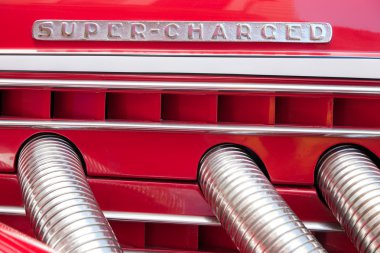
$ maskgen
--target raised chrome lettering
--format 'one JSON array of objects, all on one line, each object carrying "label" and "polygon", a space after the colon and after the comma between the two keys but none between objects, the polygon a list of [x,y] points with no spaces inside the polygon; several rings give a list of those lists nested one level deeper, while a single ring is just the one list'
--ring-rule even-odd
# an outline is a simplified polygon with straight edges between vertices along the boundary
[{"label": "raised chrome lettering", "polygon": [[242,40],[243,38],[243,37],[248,40],[251,40],[251,27],[247,24],[238,24],[237,27],[236,36],[238,40]]},{"label": "raised chrome lettering", "polygon": [[261,30],[261,34],[263,38],[270,40],[272,40],[276,39],[277,33],[277,27],[275,25],[271,24],[264,24]]},{"label": "raised chrome lettering", "polygon": [[142,23],[132,23],[131,26],[131,38],[134,39],[145,39],[145,34],[144,34],[146,30],[146,25]]},{"label": "raised chrome lettering", "polygon": [[179,27],[180,26],[174,23],[170,23],[172,24],[168,24],[164,29],[164,33],[166,37],[167,36],[169,38],[174,39],[178,38],[179,34],[178,31]]},{"label": "raised chrome lettering", "polygon": [[187,21],[152,21],[94,20],[37,20],[33,26],[33,38],[39,40],[72,41],[78,41],[82,40],[91,41],[168,41],[225,42],[241,42],[248,43],[261,42],[284,43],[327,43],[331,41],[333,32],[331,25],[327,23],[291,22],[239,22]]},{"label": "raised chrome lettering", "polygon": [[108,26],[108,38],[115,39],[121,39],[120,31],[119,31],[122,26],[122,23],[109,23]]},{"label": "raised chrome lettering", "polygon": [[310,39],[314,41],[321,40],[325,38],[326,34],[326,30],[323,25],[319,24],[310,24]]},{"label": "raised chrome lettering", "polygon": [[76,23],[74,22],[68,23],[70,22],[62,22],[62,28],[61,30],[62,36],[66,36],[68,37],[73,36],[76,26]]},{"label": "raised chrome lettering", "polygon": [[217,24],[215,27],[214,31],[212,35],[212,39],[215,40],[217,40],[219,36],[220,37],[225,40],[227,39],[226,32],[224,27],[223,24]]},{"label": "raised chrome lettering", "polygon": [[301,40],[301,25],[297,24],[289,24],[287,25],[286,26],[286,38],[289,40]]},{"label": "raised chrome lettering", "polygon": [[188,39],[193,40],[194,38],[194,33],[198,34],[198,39],[201,40],[203,39],[203,24],[199,24],[196,28],[195,25],[195,24],[190,23],[188,26]]},{"label": "raised chrome lettering", "polygon": [[38,25],[39,32],[37,36],[37,37],[42,38],[48,38],[52,35],[53,31],[53,22],[43,22]]},{"label": "raised chrome lettering", "polygon": [[98,32],[99,28],[99,25],[97,23],[93,22],[86,22],[84,25],[84,38],[89,40],[90,36],[94,35]]}]

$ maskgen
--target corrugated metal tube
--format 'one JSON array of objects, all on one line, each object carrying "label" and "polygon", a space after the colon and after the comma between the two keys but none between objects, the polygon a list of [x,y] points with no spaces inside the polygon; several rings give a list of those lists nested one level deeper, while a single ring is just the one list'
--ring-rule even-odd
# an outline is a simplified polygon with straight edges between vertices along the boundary
[{"label": "corrugated metal tube", "polygon": [[30,217],[37,237],[58,252],[122,252],[115,236],[108,222],[99,207],[87,182],[79,156],[68,142],[56,135],[44,135],[31,139],[21,150],[18,162],[18,174],[27,215]]},{"label": "corrugated metal tube", "polygon": [[363,151],[351,146],[340,146],[328,152],[322,159],[320,163],[317,178],[317,183],[320,191],[328,206],[360,253],[380,252],[380,172],[378,168],[374,163]]},{"label": "corrugated metal tube", "polygon": [[200,165],[199,184],[207,201],[211,206],[215,214],[240,251],[244,253],[249,252],[326,252],[318,242],[284,201],[254,161],[242,148],[227,145],[221,145],[209,151],[203,158]]}]

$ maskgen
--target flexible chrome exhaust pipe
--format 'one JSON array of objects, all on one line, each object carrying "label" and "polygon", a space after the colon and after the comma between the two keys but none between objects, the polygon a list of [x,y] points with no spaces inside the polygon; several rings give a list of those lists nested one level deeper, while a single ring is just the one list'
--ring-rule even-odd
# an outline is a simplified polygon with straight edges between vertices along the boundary
[{"label": "flexible chrome exhaust pipe", "polygon": [[56,135],[42,135],[31,140],[23,147],[20,153],[18,163],[18,176],[22,191],[26,212],[30,218],[37,237],[58,252],[123,252],[107,220],[100,209],[88,184],[79,156],[68,142]]},{"label": "flexible chrome exhaust pipe", "polygon": [[211,149],[203,158],[200,165],[199,183],[206,200],[210,205],[214,213],[241,253],[256,252],[326,252],[319,243],[288,206],[256,164],[243,149],[236,147],[224,145]]},{"label": "flexible chrome exhaust pipe", "polygon": [[346,232],[350,239],[361,253],[380,252],[380,171],[371,159],[363,151],[351,146],[340,146],[328,152],[321,160],[317,176],[317,184],[323,198],[334,215]]}]

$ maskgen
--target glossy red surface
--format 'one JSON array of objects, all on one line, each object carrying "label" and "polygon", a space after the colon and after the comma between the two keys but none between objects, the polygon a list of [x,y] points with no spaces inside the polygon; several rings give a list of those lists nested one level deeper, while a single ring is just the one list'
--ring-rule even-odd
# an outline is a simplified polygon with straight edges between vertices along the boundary
[{"label": "glossy red surface", "polygon": [[160,108],[161,102],[161,95],[158,93],[148,93],[144,92],[135,94],[118,92],[117,92],[107,94],[107,105],[106,118],[116,120],[127,119],[139,121],[160,121],[161,117],[161,112]]},{"label": "glossy red surface", "polygon": [[[165,93],[144,91],[86,90],[64,89],[13,89],[5,88],[1,91],[2,97],[2,119],[33,119],[94,120],[149,121],[172,123],[216,123],[253,124],[306,126],[343,127],[367,127],[380,128],[380,123],[377,117],[373,117],[380,108],[380,99],[375,96],[336,95],[332,94],[322,95],[234,93],[194,92],[190,95],[173,91]],[[206,150],[215,145],[222,143],[233,143],[243,145],[253,150],[263,161],[273,182],[277,184],[300,185],[312,185],[314,181],[314,172],[316,164],[321,154],[330,147],[342,143],[352,143],[364,146],[379,156],[379,139],[357,138],[339,138],[299,135],[295,137],[287,136],[260,136],[167,132],[100,130],[59,130],[53,131],[66,137],[78,147],[84,157],[89,175],[97,177],[142,178],[196,181],[198,162]],[[249,77],[144,75],[88,75],[54,74],[2,73],[0,77],[27,77],[60,79],[101,79],[105,78],[117,80],[202,81],[314,84],[379,85],[378,81],[342,80],[326,79]],[[4,172],[14,171],[15,157],[22,143],[34,134],[46,131],[33,129],[10,129],[4,128],[0,135],[2,139],[0,146],[1,161],[0,170]]]},{"label": "glossy red surface", "polygon": [[27,253],[43,253],[54,252],[43,244],[35,239],[28,236],[0,222],[0,252]]},{"label": "glossy red surface", "polygon": [[[323,0],[310,2],[301,0],[277,0],[273,1],[259,0],[243,0],[239,1],[227,0],[205,1],[195,1],[179,0],[174,2],[165,0],[151,1],[116,1],[62,0],[24,0],[20,1],[2,0],[0,4],[0,22],[6,25],[2,29],[2,33],[8,35],[1,38],[0,48],[9,49],[36,49],[42,51],[48,50],[71,51],[114,51],[145,52],[194,52],[239,54],[243,53],[278,54],[344,55],[362,55],[369,54],[378,55],[380,48],[378,41],[380,40],[379,13],[380,3],[376,0],[367,0],[364,4],[361,0],[345,1],[333,1]],[[272,22],[276,21],[295,22],[330,22],[333,28],[333,38],[331,43],[318,45],[302,44],[254,43],[203,43],[125,42],[48,42],[32,40],[31,29],[33,22],[39,19],[124,20],[178,20],[201,21],[255,21]]]},{"label": "glossy red surface", "polygon": [[[267,76],[229,75],[212,75],[180,74],[112,74],[90,73],[84,73],[40,72],[0,72],[0,78],[34,79],[63,80],[110,80],[133,81],[152,81],[175,82],[203,82],[238,83],[255,83],[278,84],[311,84],[344,85],[367,86],[377,86],[380,84],[379,80],[367,79],[349,79],[325,78],[285,77]],[[69,88],[65,88],[61,90],[72,90]]]},{"label": "glossy red surface", "polygon": [[6,117],[21,117],[19,118],[27,117],[43,119],[50,118],[50,103],[51,95],[49,90],[4,90],[2,93],[1,107],[2,109],[2,115]]},{"label": "glossy red surface", "polygon": [[[312,187],[315,167],[320,154],[333,145],[350,142],[366,147],[379,156],[379,140],[364,138],[339,138],[307,136],[254,136],[174,132],[75,130],[47,130],[65,136],[77,146],[83,155],[91,186],[103,210],[212,216],[211,210],[204,200],[196,182],[198,161],[207,149],[216,144],[227,142],[241,144],[250,148],[259,155],[266,166],[273,182],[277,184],[280,193],[302,220],[332,223],[336,222],[327,208],[322,204]],[[130,107],[124,111],[119,111],[117,105],[106,113],[100,105],[93,112],[87,104],[95,103],[108,104],[104,99],[110,94],[119,94],[112,91],[86,91],[87,99],[81,100],[77,90],[48,89],[44,90],[26,89],[22,90],[4,89],[2,109],[5,114],[2,118],[29,119],[39,119],[42,115],[55,118],[91,119],[95,115],[101,119],[108,120],[109,111],[116,118],[125,119],[137,111]],[[224,231],[215,228],[184,225],[171,225],[113,221],[112,225],[123,247],[128,248],[167,248],[183,251],[235,252],[231,242],[218,243],[218,237],[226,238]],[[316,118],[321,125],[332,127],[335,123],[330,102],[337,100],[330,95],[316,98],[317,103],[313,105],[310,118],[303,110],[308,105],[306,100],[295,94],[278,99],[276,95],[270,95],[271,99],[265,101],[273,106],[266,109],[267,115],[273,112],[272,119],[265,124],[316,124],[314,115],[328,115],[324,122],[322,117]],[[23,142],[33,135],[46,131],[27,128],[2,128],[0,135],[1,168],[3,172],[15,172],[16,155]],[[0,178],[0,191],[9,193],[0,196],[0,205],[22,206],[19,186],[15,174],[2,174]],[[355,252],[344,233],[316,233],[317,237],[330,252]],[[236,109],[227,112],[214,109],[210,115],[217,115],[216,120],[246,123],[245,114],[233,114]],[[31,235],[28,219],[20,217],[0,216],[0,220]],[[140,95],[146,101],[153,101],[147,107],[142,117],[135,120],[143,120],[148,116],[156,115],[153,120],[157,120],[158,93],[151,96],[145,92]],[[167,121],[176,119],[186,123],[196,115],[197,107],[177,113],[169,108]],[[235,99],[223,101],[224,106],[244,107],[252,99],[239,100],[247,94],[223,94]],[[24,110],[30,103],[31,94],[39,94],[41,98],[33,110]],[[119,97],[117,103],[135,104],[139,102],[128,99],[133,92]],[[169,103],[183,98],[178,93],[170,92]],[[334,111],[334,115],[339,115],[338,122],[345,118],[345,108]],[[353,95],[339,97],[338,101],[343,100],[350,105]],[[206,101],[215,101],[216,93],[208,93]],[[50,107],[50,101],[54,101],[52,113],[47,113],[45,106]],[[364,110],[367,114],[361,114],[356,117],[371,117],[371,111]],[[360,99],[367,101],[378,101],[362,95]],[[19,103],[14,98],[19,91],[22,95]],[[258,78],[258,80],[269,82],[279,81],[272,79]],[[299,83],[312,81],[306,79],[294,79]],[[63,94],[63,98],[51,100],[51,94],[55,97]],[[377,120],[373,121],[372,127],[379,127]],[[287,113],[292,111],[296,114],[291,118]],[[243,81],[256,81],[249,78],[242,78]],[[359,86],[367,83],[354,81]],[[318,83],[326,83],[332,80],[322,80]],[[254,100],[258,94],[249,94]],[[226,116],[227,120],[220,120],[221,115]],[[70,108],[66,103],[78,105]],[[151,115],[149,108],[156,109]],[[284,83],[289,80],[278,79]],[[301,184],[309,187],[299,188]],[[251,114],[258,110],[247,111]],[[215,80],[219,77],[208,77]],[[266,97],[262,93],[258,97]],[[302,122],[294,121],[301,118]],[[372,86],[377,83],[369,82]],[[142,77],[132,76],[137,79]],[[186,118],[180,118],[185,114]]]},{"label": "glossy red surface", "polygon": [[59,92],[53,92],[52,95],[53,96],[52,103],[53,109],[52,114],[54,118],[59,119],[65,119],[69,118],[74,119],[102,120],[105,118],[104,112],[105,102],[105,93],[101,92],[73,92],[61,91]]},{"label": "glossy red surface", "polygon": [[[380,2],[376,0],[359,1],[245,0],[186,1],[144,0],[93,1],[85,0],[0,0],[0,21],[3,25],[1,30],[0,51],[19,52],[26,50],[33,52],[101,52],[141,54],[161,54],[174,53],[288,55],[380,57]],[[36,133],[54,132],[65,136],[77,146],[83,155],[92,188],[101,207],[106,210],[195,215],[212,215],[196,183],[198,162],[206,150],[217,144],[228,142],[243,145],[253,150],[261,158],[278,190],[294,211],[305,221],[337,222],[319,199],[313,187],[315,166],[321,154],[331,146],[343,143],[354,143],[365,147],[380,157],[380,139],[316,137],[303,135],[295,136],[253,136],[170,132],[77,130],[51,130],[23,128],[16,129],[0,128],[0,172],[0,176],[0,199],[0,205],[22,206],[20,191],[15,174],[16,154],[23,142]],[[335,127],[380,128],[378,114],[380,100],[371,96],[329,95],[308,97],[297,94],[242,94],[198,93],[194,95],[172,92],[163,93],[130,92],[99,90],[94,91],[67,89],[30,89],[16,90],[4,88],[1,92],[1,118],[6,119],[134,120],[133,121],[223,123]],[[38,41],[32,39],[31,29],[34,21],[40,19],[151,20],[301,22],[329,22],[333,28],[332,43],[322,44],[237,43],[97,42],[60,42]],[[143,250],[147,248],[163,252],[237,252],[221,228],[124,222],[113,221],[112,225],[123,247]],[[0,73],[0,78],[20,78],[118,80],[197,81],[351,85],[379,85],[379,81],[334,79],[278,78],[235,76],[167,75],[120,75],[45,73]],[[329,252],[356,252],[343,233],[316,233],[317,237]],[[34,245],[24,244],[3,232],[0,226],[0,250],[7,251],[11,245],[15,250],[44,252]],[[0,220],[28,234],[33,234],[26,217],[0,216]]]},{"label": "glossy red surface", "polygon": [[[191,183],[158,182],[102,179],[90,178],[89,182],[97,200],[103,210],[112,211],[145,212],[152,213],[212,216],[211,209],[204,200],[197,184]],[[196,250],[215,252],[235,252],[233,245],[221,228],[187,225],[175,225],[112,221],[111,224],[122,246],[128,248],[167,248],[187,251]],[[336,223],[336,221],[325,205],[321,202],[313,188],[292,188],[278,186],[277,190],[290,206],[303,221],[308,221],[332,223]],[[22,206],[20,191],[16,176],[11,174],[0,174],[0,191],[9,193],[0,195],[0,204],[5,205]],[[337,232],[333,233],[316,233],[320,242],[328,244],[327,249],[332,252],[355,252],[343,233]],[[19,229],[28,234],[32,234],[27,218],[15,216],[0,216],[0,221]],[[220,238],[224,238],[222,243]]]},{"label": "glossy red surface", "polygon": [[218,122],[217,121],[217,109],[216,105],[218,101],[217,95],[211,94],[161,94],[162,104],[161,112],[162,110],[161,120],[189,122],[214,123]]},{"label": "glossy red surface", "polygon": [[[199,188],[196,183],[156,182],[152,181],[103,179],[89,178],[89,183],[102,210],[153,213],[205,216],[213,216],[211,209],[205,201]],[[293,187],[277,186],[279,192],[301,219],[307,221],[336,222],[334,218],[327,208],[319,199],[314,188],[297,188]],[[21,194],[16,175],[12,174],[0,174],[0,190],[9,193],[0,195],[0,201],[1,205],[22,206]]]},{"label": "glossy red surface", "polygon": [[[301,185],[312,185],[314,181],[314,173],[317,162],[322,153],[332,146],[343,143],[353,143],[366,147],[378,156],[380,155],[379,145],[380,139],[342,138],[323,138],[312,136],[299,136],[295,137],[283,136],[250,136],[213,134],[191,133],[176,133],[133,131],[63,130],[49,131],[63,135],[75,143],[83,155],[86,164],[88,175],[96,177],[145,178],[167,180],[195,181],[197,177],[197,170],[199,161],[203,155],[210,147],[222,143],[233,143],[243,145],[253,150],[261,159],[264,163],[274,184]],[[46,131],[40,130],[15,128],[17,129],[2,129],[0,136],[2,140],[0,144],[0,152],[2,156],[1,171],[6,172],[14,171],[15,158],[20,146],[32,135]],[[90,140],[95,140],[92,145],[88,145]]]}]

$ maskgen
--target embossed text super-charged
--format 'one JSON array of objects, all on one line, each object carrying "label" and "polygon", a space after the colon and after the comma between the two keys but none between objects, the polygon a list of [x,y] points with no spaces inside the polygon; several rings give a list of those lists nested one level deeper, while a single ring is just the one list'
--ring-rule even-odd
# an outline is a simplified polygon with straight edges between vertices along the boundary
[{"label": "embossed text super-charged", "polygon": [[204,42],[277,42],[300,43],[327,43],[331,41],[332,37],[332,28],[330,24],[321,22],[300,22],[296,23],[292,22],[204,22],[174,21],[176,22],[146,21],[100,21],[68,20],[36,20],[33,26],[33,37],[38,40],[42,40],[99,41],[168,41],[187,42],[191,41]]}]

